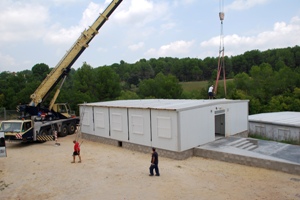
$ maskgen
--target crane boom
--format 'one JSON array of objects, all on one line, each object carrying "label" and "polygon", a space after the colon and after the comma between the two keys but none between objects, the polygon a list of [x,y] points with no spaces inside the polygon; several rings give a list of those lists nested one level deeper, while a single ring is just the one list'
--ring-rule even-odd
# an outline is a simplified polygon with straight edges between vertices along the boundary
[{"label": "crane boom", "polygon": [[[104,11],[102,14],[100,14],[93,24],[86,30],[84,30],[72,47],[70,49],[64,56],[56,66],[47,76],[32,95],[30,96],[31,100],[28,106],[36,106],[41,103],[54,88],[69,72],[71,68],[74,63],[88,46],[88,45],[98,32],[98,31],[122,1],[123,0],[113,0]],[[57,99],[57,95],[56,96]]]},{"label": "crane boom", "polygon": [[224,88],[224,93],[226,98],[226,76],[225,72],[224,55],[224,43],[223,26],[223,22],[225,14],[224,13],[224,1],[222,0],[220,0],[220,9],[219,16],[221,23],[220,41],[219,51],[218,66],[217,76],[215,85],[214,90],[214,94],[217,94],[218,84],[218,83],[220,76],[222,70],[223,70],[223,74]]},{"label": "crane boom", "polygon": [[[31,102],[27,105],[17,105],[17,111],[20,112],[19,120],[14,120],[2,121],[0,124],[1,131],[5,131],[5,140],[26,141],[46,141],[53,140],[54,136],[64,137],[75,133],[80,120],[76,115],[72,114],[71,110],[68,104],[64,103],[55,103],[64,82],[73,64],[88,46],[88,45],[98,32],[102,25],[107,21],[109,17],[122,1],[123,0],[113,0],[104,11],[87,30],[84,30],[71,48],[47,76],[31,96]],[[51,100],[49,107],[44,107],[42,104],[50,93],[59,83],[56,91]]]}]

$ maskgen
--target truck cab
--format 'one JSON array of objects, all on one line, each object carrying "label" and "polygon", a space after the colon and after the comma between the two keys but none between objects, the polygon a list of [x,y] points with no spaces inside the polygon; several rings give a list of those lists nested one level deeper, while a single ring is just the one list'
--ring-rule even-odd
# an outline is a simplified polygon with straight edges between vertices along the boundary
[{"label": "truck cab", "polygon": [[32,120],[11,120],[7,121],[2,121],[0,127],[0,132],[4,132],[5,138],[5,140],[14,140],[18,141],[22,140],[23,141],[32,140],[33,127]]}]

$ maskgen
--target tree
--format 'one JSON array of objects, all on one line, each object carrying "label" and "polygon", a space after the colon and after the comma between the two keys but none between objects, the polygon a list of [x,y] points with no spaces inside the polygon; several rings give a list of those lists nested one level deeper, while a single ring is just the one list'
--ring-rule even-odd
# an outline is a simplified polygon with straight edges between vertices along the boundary
[{"label": "tree", "polygon": [[279,71],[275,73],[274,81],[273,85],[274,89],[273,94],[276,95],[282,94],[288,92],[286,93],[291,93],[297,85],[297,83],[299,80],[299,74],[294,72],[292,69],[286,66],[283,66]]},{"label": "tree", "polygon": [[0,94],[0,108],[4,107],[5,98],[4,94]]},{"label": "tree", "polygon": [[214,76],[212,76],[213,71],[217,69],[218,67],[218,59],[216,58],[208,57],[203,60],[203,69],[201,69],[203,72],[203,79],[208,80],[214,80],[217,78]]},{"label": "tree", "polygon": [[49,67],[49,66],[43,63],[40,63],[35,65],[32,67],[32,71],[34,78],[35,76],[35,81],[43,81],[49,72],[50,72]]},{"label": "tree", "polygon": [[95,86],[94,81],[94,74],[93,69],[89,64],[85,63],[83,63],[83,65],[80,69],[79,67],[77,71],[74,75],[74,85],[76,89],[76,92],[85,93],[92,97],[93,95],[94,90]]},{"label": "tree", "polygon": [[275,80],[274,77],[274,73],[272,68],[269,64],[265,63],[262,64],[258,66],[253,66],[250,71],[251,81],[251,93],[255,98],[259,99],[262,104],[266,104],[271,98],[274,91],[275,91],[274,84],[273,84]]},{"label": "tree", "polygon": [[129,91],[121,91],[120,94],[120,96],[116,99],[121,100],[136,99],[140,99],[140,98],[135,92]]},{"label": "tree", "polygon": [[242,55],[238,55],[238,56],[231,57],[232,65],[232,70],[236,73],[234,74],[245,72],[245,73],[249,73],[249,68],[250,70],[248,63],[247,65],[247,61]]},{"label": "tree", "polygon": [[94,94],[97,100],[97,101],[112,100],[118,97],[120,94],[121,89],[119,76],[109,67],[99,67],[94,70],[95,71],[94,75],[95,75],[94,79],[95,83],[95,87]]},{"label": "tree", "polygon": [[154,71],[152,67],[145,59],[141,59],[140,61],[136,63],[136,64],[140,70],[139,79],[142,80],[152,78],[154,77]]},{"label": "tree", "polygon": [[242,73],[237,74],[234,78],[234,83],[236,88],[244,91],[247,93],[249,93],[251,88],[250,87],[250,82],[251,80],[248,74],[244,72]]},{"label": "tree", "polygon": [[182,92],[182,88],[178,80],[175,76],[170,75],[166,76],[162,74],[164,73],[158,73],[154,79],[150,79],[142,81],[139,85],[139,89],[138,94],[143,98],[147,98],[152,97],[157,98],[172,99],[176,99],[181,98]]}]

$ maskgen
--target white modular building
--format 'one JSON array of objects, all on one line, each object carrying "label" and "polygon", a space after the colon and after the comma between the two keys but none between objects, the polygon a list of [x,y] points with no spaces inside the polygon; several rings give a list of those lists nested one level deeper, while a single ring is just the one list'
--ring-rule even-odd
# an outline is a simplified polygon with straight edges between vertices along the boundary
[{"label": "white modular building", "polygon": [[248,100],[231,100],[225,99],[203,100],[181,100],[159,99],[147,99],[143,100],[122,100],[103,102],[80,104],[81,128],[81,132],[86,135],[106,139],[118,141],[119,146],[122,146],[122,142],[139,145],[147,147],[154,147],[176,152],[182,152],[215,140],[217,136],[228,136],[248,133]]},{"label": "white modular building", "polygon": [[292,141],[300,143],[300,112],[273,112],[269,113],[263,113],[259,114],[249,115],[249,134],[257,135],[277,141]]}]

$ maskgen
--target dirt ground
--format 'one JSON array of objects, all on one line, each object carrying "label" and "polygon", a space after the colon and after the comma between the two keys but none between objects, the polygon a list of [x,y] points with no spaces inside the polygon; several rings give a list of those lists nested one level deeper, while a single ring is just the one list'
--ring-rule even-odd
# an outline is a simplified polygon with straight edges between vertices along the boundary
[{"label": "dirt ground", "polygon": [[119,147],[84,140],[81,147],[82,163],[72,163],[73,140],[76,136],[72,135],[57,140],[61,145],[56,147],[53,142],[25,144],[13,143],[7,143],[7,158],[0,158],[0,199],[19,199],[23,200],[32,199],[70,199],[74,200],[93,199],[174,199],[217,199],[252,199],[273,199],[300,199],[300,176],[275,171],[229,163],[196,157],[181,161],[160,157],[159,165],[161,177],[149,177],[150,156],[151,152],[147,154],[132,151]]}]

